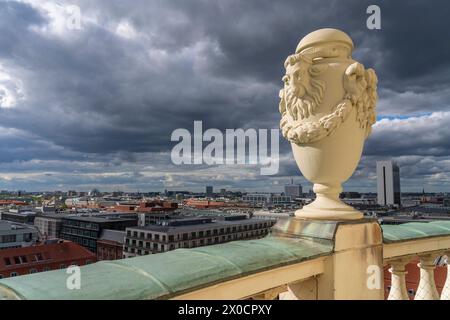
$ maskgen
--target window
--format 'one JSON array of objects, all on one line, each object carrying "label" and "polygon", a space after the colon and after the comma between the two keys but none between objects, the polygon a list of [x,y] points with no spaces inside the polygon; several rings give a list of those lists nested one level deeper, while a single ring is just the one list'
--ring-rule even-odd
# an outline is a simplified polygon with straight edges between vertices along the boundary
[{"label": "window", "polygon": [[28,261],[26,257],[27,256],[20,256],[20,258],[22,262],[23,263],[27,263]]},{"label": "window", "polygon": [[29,273],[32,274],[37,273],[37,269],[33,268],[34,269],[30,269]]},{"label": "window", "polygon": [[4,243],[7,243],[16,242],[16,235],[4,235],[1,237],[2,241],[0,242]]},{"label": "window", "polygon": [[19,256],[16,256],[12,259],[14,259],[15,264],[21,264],[21,261]]},{"label": "window", "polygon": [[65,264],[61,264],[60,267],[60,269],[65,269],[66,267],[66,265]]},{"label": "window", "polygon": [[3,277],[2,273],[1,275],[0,273],[0,279],[4,278]]},{"label": "window", "polygon": [[11,265],[11,261],[9,257],[5,257],[7,258],[4,258],[5,265]]},{"label": "window", "polygon": [[43,270],[44,272],[52,270],[49,268],[51,267],[44,267]]},{"label": "window", "polygon": [[16,272],[11,272],[10,275],[10,277],[14,277],[18,276],[18,273]]}]

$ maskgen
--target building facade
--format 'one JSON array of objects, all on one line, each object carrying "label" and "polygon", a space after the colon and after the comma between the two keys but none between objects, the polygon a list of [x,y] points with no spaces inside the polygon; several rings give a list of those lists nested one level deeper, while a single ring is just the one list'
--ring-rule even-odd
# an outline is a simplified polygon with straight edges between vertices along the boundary
[{"label": "building facade", "polygon": [[66,217],[62,219],[62,224],[60,236],[63,239],[72,241],[86,248],[95,254],[97,251],[97,241],[100,237],[103,230],[105,229],[120,230],[124,230],[128,227],[137,226],[138,221],[136,214],[132,214],[128,214],[119,216],[106,215],[84,216]]},{"label": "building facade", "polygon": [[126,231],[104,229],[100,237],[97,241],[97,260],[115,260],[123,258],[123,247],[125,239]]},{"label": "building facade", "polygon": [[33,224],[36,214],[36,212],[30,211],[25,211],[14,209],[10,209],[6,211],[2,211],[0,214],[1,216],[1,220],[19,223],[26,224]]},{"label": "building facade", "polygon": [[60,238],[60,234],[62,223],[62,219],[64,215],[60,214],[44,214],[35,217],[34,222],[35,227],[39,230],[39,234],[41,239],[55,239]]},{"label": "building facade", "polygon": [[34,244],[38,239],[38,230],[32,226],[0,220],[0,249],[14,248],[18,248],[30,246]]},{"label": "building facade", "polygon": [[377,167],[377,198],[378,204],[383,206],[396,205],[400,206],[401,204],[400,174],[400,170],[398,166],[395,162],[391,161],[377,161],[376,165]]},{"label": "building facade", "polygon": [[291,185],[286,185],[284,188],[284,192],[285,196],[287,196],[293,199],[300,198],[302,197],[302,186],[299,184],[289,184]]},{"label": "building facade", "polygon": [[242,201],[256,207],[261,207],[271,205],[284,204],[289,203],[293,200],[290,196],[265,193],[257,193],[253,194],[249,194],[242,196]]},{"label": "building facade", "polygon": [[276,219],[249,219],[244,215],[230,216],[215,219],[207,217],[180,219],[169,221],[165,221],[163,224],[144,227],[127,228],[124,247],[124,258],[170,251],[179,248],[191,248],[222,243],[235,240],[254,239],[263,237],[267,235],[271,227],[276,223]]}]

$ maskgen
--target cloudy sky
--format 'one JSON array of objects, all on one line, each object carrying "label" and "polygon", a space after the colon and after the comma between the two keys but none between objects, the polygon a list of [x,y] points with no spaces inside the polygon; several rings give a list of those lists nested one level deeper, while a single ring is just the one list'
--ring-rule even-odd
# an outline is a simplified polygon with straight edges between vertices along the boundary
[{"label": "cloudy sky", "polygon": [[[292,0],[283,1],[261,0],[145,0],[121,1],[65,0],[55,1],[36,0],[0,1],[0,189],[20,190],[86,190],[96,187],[102,190],[158,191],[165,190],[203,190],[208,183],[218,188],[270,191],[280,191],[292,176],[308,189],[310,185],[302,178],[285,141],[280,141],[280,172],[274,176],[261,176],[259,166],[176,166],[171,163],[170,152],[175,143],[170,141],[171,132],[179,127],[193,131],[193,120],[202,120],[204,129],[211,128],[278,128],[278,98],[285,57],[292,53],[301,37],[316,29],[327,27],[339,28],[350,34],[357,46],[353,57],[377,71],[379,79],[378,121],[371,137],[367,140],[362,160],[355,174],[345,185],[346,190],[375,191],[375,160],[395,158],[401,167],[402,189],[406,191],[450,191],[450,42],[448,38],[450,7],[449,1],[433,1],[433,6],[418,0],[398,1]],[[381,30],[368,30],[366,9],[372,3],[381,7]],[[81,28],[70,19],[75,11],[73,5],[81,9]]]}]

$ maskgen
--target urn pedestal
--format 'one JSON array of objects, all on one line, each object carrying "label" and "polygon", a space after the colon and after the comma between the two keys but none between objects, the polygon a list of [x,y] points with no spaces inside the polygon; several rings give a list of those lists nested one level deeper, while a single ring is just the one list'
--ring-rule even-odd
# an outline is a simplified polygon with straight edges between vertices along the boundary
[{"label": "urn pedestal", "polygon": [[351,220],[363,218],[363,214],[339,200],[339,195],[342,190],[341,184],[350,178],[359,163],[365,140],[370,133],[371,127],[375,120],[375,107],[377,99],[376,89],[377,79],[373,69],[365,69],[363,65],[352,59],[353,42],[344,32],[334,29],[322,29],[309,34],[301,40],[294,54],[288,57],[285,63],[286,74],[283,78],[284,87],[280,92],[280,110],[282,117],[280,125],[283,135],[291,144],[295,160],[304,177],[314,183],[313,190],[316,194],[316,200],[296,212],[297,217],[311,219],[338,220]]}]

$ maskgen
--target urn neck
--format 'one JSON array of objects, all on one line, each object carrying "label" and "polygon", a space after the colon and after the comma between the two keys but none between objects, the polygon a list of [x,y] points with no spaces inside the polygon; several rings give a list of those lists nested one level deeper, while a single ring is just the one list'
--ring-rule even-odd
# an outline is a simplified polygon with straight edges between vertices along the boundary
[{"label": "urn neck", "polygon": [[351,59],[352,48],[348,44],[336,41],[337,42],[326,42],[306,47],[301,51],[300,50],[299,54],[307,56],[311,58],[315,62],[336,60],[339,61]]}]

